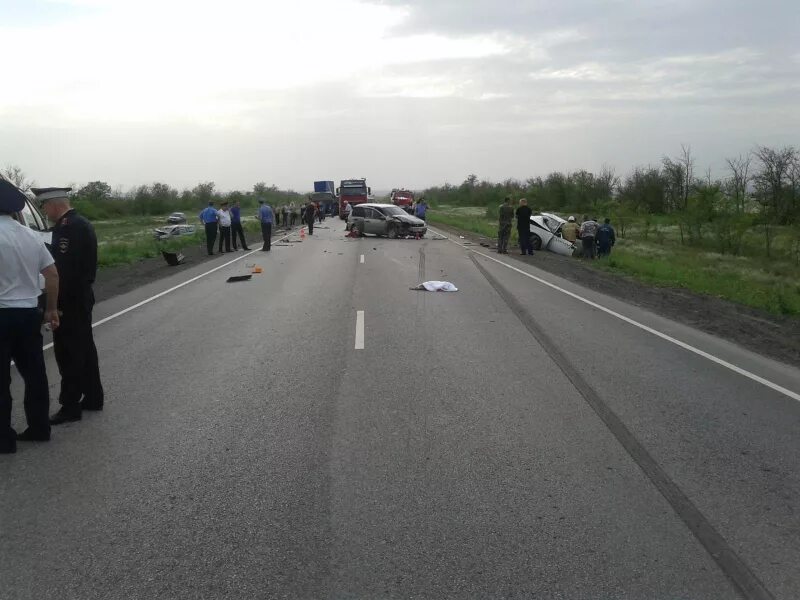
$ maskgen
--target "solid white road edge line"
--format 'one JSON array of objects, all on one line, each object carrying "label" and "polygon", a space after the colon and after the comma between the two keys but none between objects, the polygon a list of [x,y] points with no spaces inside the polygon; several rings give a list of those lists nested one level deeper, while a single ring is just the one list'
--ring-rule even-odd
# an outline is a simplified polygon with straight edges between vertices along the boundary
[{"label": "solid white road edge line", "polygon": [[[118,312],[102,319],[92,324],[92,328],[97,327],[151,302],[183,287],[208,275],[226,267],[255,253],[260,251],[260,249],[251,251],[201,274],[137,303]],[[49,343],[43,346],[43,352],[53,347],[53,343]],[[289,234],[281,238],[274,240],[279,242],[285,240],[293,234]]]},{"label": "solid white road edge line", "polygon": [[678,346],[778,392],[796,401],[800,401],[800,394],[795,392],[713,355],[628,317],[597,303],[582,297],[561,287],[477,250],[454,241],[448,237],[449,241],[465,249],[514,271],[590,306],[617,318],[653,335]]},{"label": "solid white road edge line", "polygon": [[360,263],[363,264],[364,264],[365,260],[365,256],[363,254],[361,255],[360,256]]},{"label": "solid white road edge line", "polygon": [[357,311],[356,320],[355,343],[355,350],[364,350],[364,310],[360,311]]}]

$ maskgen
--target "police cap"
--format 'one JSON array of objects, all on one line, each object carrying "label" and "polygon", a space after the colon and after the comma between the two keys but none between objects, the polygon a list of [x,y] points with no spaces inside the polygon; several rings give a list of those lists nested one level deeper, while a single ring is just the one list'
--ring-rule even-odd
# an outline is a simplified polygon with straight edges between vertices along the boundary
[{"label": "police cap", "polygon": [[46,188],[31,188],[31,190],[36,196],[41,205],[50,200],[55,200],[68,199],[68,193],[73,189],[69,187],[50,187]]},{"label": "police cap", "polygon": [[26,199],[25,195],[13,184],[3,179],[0,179],[0,212],[9,213],[18,212],[24,208]]}]

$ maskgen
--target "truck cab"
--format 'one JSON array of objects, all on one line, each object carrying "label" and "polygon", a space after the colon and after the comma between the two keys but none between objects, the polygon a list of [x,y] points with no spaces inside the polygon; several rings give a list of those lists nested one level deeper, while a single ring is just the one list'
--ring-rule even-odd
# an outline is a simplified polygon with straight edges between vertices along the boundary
[{"label": "truck cab", "polygon": [[340,187],[336,189],[336,193],[339,198],[339,215],[342,220],[346,219],[346,214],[344,208],[345,201],[352,206],[369,202],[371,194],[371,189],[367,186],[365,177],[360,179],[353,179],[341,180]]}]

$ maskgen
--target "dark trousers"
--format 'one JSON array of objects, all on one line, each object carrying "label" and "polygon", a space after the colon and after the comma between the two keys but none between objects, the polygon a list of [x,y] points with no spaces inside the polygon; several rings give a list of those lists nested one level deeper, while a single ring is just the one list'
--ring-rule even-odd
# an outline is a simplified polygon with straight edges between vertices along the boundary
[{"label": "dark trousers", "polygon": [[220,224],[219,229],[220,236],[219,237],[219,252],[222,252],[224,242],[226,252],[231,252],[231,226],[221,226]]},{"label": "dark trousers", "polygon": [[205,230],[207,250],[209,255],[213,254],[214,244],[216,239],[217,233],[217,223],[205,223]]},{"label": "dark trousers", "polygon": [[91,324],[91,311],[83,308],[63,308],[59,326],[53,333],[54,353],[61,377],[61,385],[59,403],[68,410],[78,410],[82,395],[86,405],[96,408],[102,407],[104,400],[104,393],[100,377],[97,350],[94,342]]},{"label": "dark trousers", "polygon": [[261,222],[261,228],[263,241],[263,245],[262,250],[270,250],[271,246],[271,241],[272,223],[265,223]]},{"label": "dark trousers", "polygon": [[499,226],[498,239],[498,252],[503,253],[507,251],[509,241],[511,233],[511,224],[504,224]]},{"label": "dark trousers", "polygon": [[231,226],[231,234],[233,249],[236,250],[237,248],[237,236],[241,243],[242,248],[246,250],[248,249],[243,229],[241,222],[233,222]]},{"label": "dark trousers", "polygon": [[290,227],[296,226],[295,225],[297,221],[298,215],[298,214],[294,212],[292,212],[290,218]]},{"label": "dark trousers", "polygon": [[583,257],[586,258],[594,259],[596,254],[596,242],[594,236],[585,236],[581,239],[582,243],[583,253]]},{"label": "dark trousers", "polygon": [[0,447],[6,446],[14,440],[15,433],[10,426],[12,399],[10,391],[11,376],[10,363],[13,359],[25,385],[24,398],[24,408],[28,426],[32,431],[45,433],[50,431],[49,418],[49,390],[42,349],[41,314],[37,308],[0,308]]},{"label": "dark trousers", "polygon": [[606,256],[610,255],[612,245],[609,243],[604,244],[599,242],[597,249],[597,254],[599,257]]},{"label": "dark trousers", "polygon": [[314,220],[313,216],[309,219],[307,219],[307,223],[309,232],[309,235],[313,235],[314,224]]},{"label": "dark trousers", "polygon": [[518,234],[521,254],[533,254],[533,250],[532,245],[530,239],[530,230],[518,228]]}]

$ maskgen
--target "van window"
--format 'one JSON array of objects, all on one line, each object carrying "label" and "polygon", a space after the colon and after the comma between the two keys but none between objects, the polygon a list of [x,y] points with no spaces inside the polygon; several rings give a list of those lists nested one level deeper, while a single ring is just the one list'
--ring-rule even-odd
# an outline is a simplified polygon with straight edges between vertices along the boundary
[{"label": "van window", "polygon": [[29,202],[26,203],[21,212],[22,220],[23,224],[37,231],[45,231],[47,228],[37,211],[30,206]]}]

